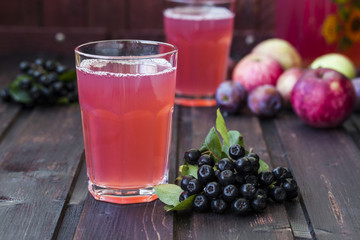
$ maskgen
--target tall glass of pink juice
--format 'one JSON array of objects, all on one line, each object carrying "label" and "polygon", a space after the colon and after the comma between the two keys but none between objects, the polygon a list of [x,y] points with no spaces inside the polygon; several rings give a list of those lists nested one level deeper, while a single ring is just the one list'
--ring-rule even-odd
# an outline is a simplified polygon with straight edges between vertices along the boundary
[{"label": "tall glass of pink juice", "polygon": [[168,42],[177,46],[179,50],[179,61],[176,88],[176,97],[175,102],[182,105],[191,106],[212,106],[216,104],[214,97],[217,88],[221,82],[225,80],[228,60],[233,33],[234,15],[233,10],[235,1],[229,0],[215,0],[211,1],[197,0],[174,0],[168,2],[173,5],[166,8],[163,14],[164,18],[165,33]]},{"label": "tall glass of pink juice", "polygon": [[105,201],[117,203],[131,203],[152,201],[157,198],[152,188],[156,185],[167,182],[168,170],[168,159],[170,142],[172,115],[174,103],[177,55],[177,49],[172,45],[164,43],[149,41],[125,40],[113,40],[88,43],[75,48],[79,98],[81,111],[88,179],[88,189],[95,199]]}]

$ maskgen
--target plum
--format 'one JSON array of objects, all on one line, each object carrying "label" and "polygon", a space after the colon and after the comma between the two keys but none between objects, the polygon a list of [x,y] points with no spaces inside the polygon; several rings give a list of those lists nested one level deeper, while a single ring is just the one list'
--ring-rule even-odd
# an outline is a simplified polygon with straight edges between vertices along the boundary
[{"label": "plum", "polygon": [[215,96],[216,98],[217,105],[223,113],[224,112],[234,114],[239,113],[241,109],[242,109],[246,106],[247,94],[246,90],[245,89],[239,82],[230,81],[226,81],[221,83],[217,89]]},{"label": "plum", "polygon": [[273,117],[277,114],[279,113],[283,106],[282,99],[281,95],[280,94],[274,86],[268,84],[257,87],[249,94],[248,101],[248,106],[251,111],[256,115],[260,117]]},{"label": "plum", "polygon": [[356,95],[356,100],[354,110],[356,111],[360,111],[360,78],[356,78],[351,81],[353,85]]}]

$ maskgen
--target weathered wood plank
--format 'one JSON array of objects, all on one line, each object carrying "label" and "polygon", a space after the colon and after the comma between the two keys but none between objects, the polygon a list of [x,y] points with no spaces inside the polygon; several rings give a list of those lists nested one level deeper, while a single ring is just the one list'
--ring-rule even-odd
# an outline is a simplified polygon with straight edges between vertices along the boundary
[{"label": "weathered wood plank", "polygon": [[[0,143],[6,132],[15,121],[17,117],[20,112],[21,108],[17,105],[4,102],[0,99]],[[2,61],[2,64],[0,64],[0,89],[1,89],[12,82],[18,72],[17,68],[19,59],[14,57],[12,58],[8,58],[7,61]]]},{"label": "weathered wood plank", "polygon": [[59,228],[59,230],[56,234],[56,239],[60,240],[62,239],[66,240],[68,239],[72,239],[76,231],[77,226],[82,212],[84,203],[88,193],[87,182],[86,163],[85,165],[84,154],[82,157],[81,169],[78,178],[76,179],[76,183],[73,191],[71,194],[70,199],[66,206],[66,211],[65,209],[64,217]]},{"label": "weathered wood plank", "polygon": [[[293,239],[293,237],[284,206],[283,205],[270,203],[264,213],[258,214],[253,214],[243,217],[236,216],[230,213],[223,215],[219,215],[211,213],[202,214],[196,213],[187,214],[179,213],[175,214],[174,233],[174,239],[267,239]],[[189,147],[200,147],[210,128],[215,125],[216,113],[216,108],[183,108],[182,117],[185,123],[179,131],[184,137],[180,138],[179,158]],[[248,115],[234,116],[224,118],[229,129],[239,130],[243,134],[247,148],[252,148],[267,162],[269,162],[269,158],[259,123],[255,117]]]},{"label": "weathered wood plank", "polygon": [[77,171],[83,149],[79,106],[68,107],[38,108],[33,111],[25,111],[19,118],[15,125],[10,129],[0,145],[0,179],[1,185],[0,196],[0,239],[51,239],[57,227],[59,219],[62,215],[63,208],[72,185],[72,180]]},{"label": "weathered wood plank", "polygon": [[[284,166],[288,167],[288,161],[286,152],[284,152],[283,146],[275,125],[273,119],[262,119],[261,124],[264,134],[264,138],[268,147],[271,158],[272,165],[276,167],[279,166]],[[285,205],[286,209],[293,233],[295,238],[308,239],[313,239],[314,237],[312,230],[312,226],[309,219],[308,220],[304,213],[305,209],[303,211],[299,197],[290,202],[286,202]],[[291,114],[289,111],[284,114]]]},{"label": "weathered wood plank", "polygon": [[360,222],[358,207],[359,195],[359,184],[357,180],[360,172],[360,152],[351,138],[346,134],[342,128],[332,129],[314,129],[303,124],[296,116],[288,114],[276,119],[275,122],[280,138],[290,166],[300,187],[300,191],[317,239],[355,239],[359,238],[360,232],[359,228]]}]

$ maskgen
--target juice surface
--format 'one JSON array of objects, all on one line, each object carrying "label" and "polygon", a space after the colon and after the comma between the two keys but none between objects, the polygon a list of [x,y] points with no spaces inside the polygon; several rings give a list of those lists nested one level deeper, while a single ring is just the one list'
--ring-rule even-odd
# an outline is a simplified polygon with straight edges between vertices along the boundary
[{"label": "juice surface", "polygon": [[176,87],[176,93],[180,95],[197,96],[213,96],[219,84],[225,80],[228,59],[232,37],[234,14],[229,10],[225,8],[207,6],[207,7],[186,6],[167,9],[164,12],[165,31],[168,42],[178,47],[179,51],[178,60],[178,71]]},{"label": "juice surface", "polygon": [[169,63],[162,59],[154,60],[113,61],[105,60],[84,60],[77,69],[79,98],[81,108],[88,176],[91,182],[99,186],[125,189],[150,187],[163,182],[167,172],[167,163],[171,130],[171,119],[174,101],[175,69],[171,67]]}]

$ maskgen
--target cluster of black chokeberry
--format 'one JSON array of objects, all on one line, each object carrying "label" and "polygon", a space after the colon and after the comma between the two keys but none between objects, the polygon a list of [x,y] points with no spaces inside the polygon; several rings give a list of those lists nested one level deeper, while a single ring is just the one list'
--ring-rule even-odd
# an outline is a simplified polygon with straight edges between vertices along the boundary
[{"label": "cluster of black chokeberry", "polygon": [[[32,62],[23,61],[19,65],[19,67],[21,74],[10,86],[7,86],[1,90],[0,95],[3,101],[12,101],[21,103],[27,106],[42,105],[52,105],[56,103],[61,99],[69,103],[78,102],[78,96],[76,82],[76,77],[64,80],[59,77],[68,71],[68,68],[64,65],[53,60],[44,60],[39,58]],[[19,92],[23,93],[17,97],[14,95],[19,94]]]},{"label": "cluster of black chokeberry", "polygon": [[193,204],[194,211],[204,212],[210,209],[216,213],[222,213],[231,208],[233,212],[239,215],[245,214],[251,211],[260,212],[266,208],[268,200],[269,199],[279,203],[295,198],[298,193],[297,183],[293,178],[291,172],[286,168],[282,167],[278,167],[271,171],[264,171],[257,173],[260,167],[259,156],[254,153],[248,153],[247,156],[245,150],[241,145],[237,144],[230,147],[229,152],[231,158],[224,158],[215,163],[213,157],[207,154],[203,154],[197,149],[191,149],[185,152],[184,158],[188,164],[198,165],[197,179],[193,176],[189,175],[184,176],[181,181],[181,188],[184,190],[179,197],[179,202],[183,201],[192,195],[196,194]]}]

